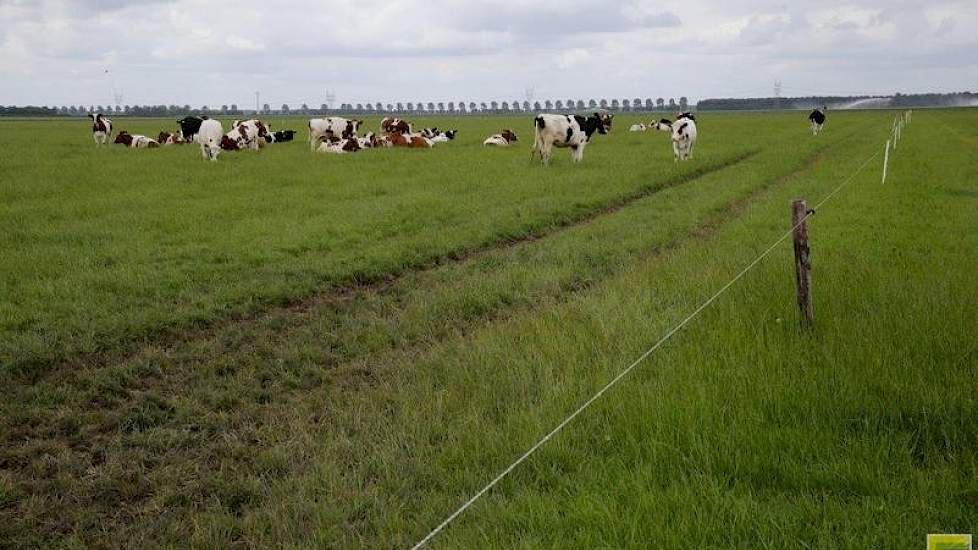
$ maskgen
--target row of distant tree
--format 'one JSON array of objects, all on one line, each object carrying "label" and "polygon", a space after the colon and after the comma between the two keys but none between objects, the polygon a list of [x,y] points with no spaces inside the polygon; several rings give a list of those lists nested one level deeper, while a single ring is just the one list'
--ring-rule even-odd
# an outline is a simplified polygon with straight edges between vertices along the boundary
[{"label": "row of distant tree", "polygon": [[697,102],[697,110],[761,110],[800,109],[824,106],[831,108],[848,107],[876,107],[880,108],[913,107],[954,107],[978,105],[978,95],[966,91],[942,94],[904,94],[898,93],[893,96],[826,96],[792,97],[742,98],[706,99]]},{"label": "row of distant tree", "polygon": [[[305,104],[295,107],[285,104],[275,110],[267,103],[260,109],[259,114],[294,114],[305,115],[341,113],[350,114],[396,113],[431,114],[504,113],[558,110],[579,111],[593,109],[604,109],[614,111],[626,111],[684,110],[689,107],[687,97],[680,97],[678,102],[674,99],[619,99],[560,100],[497,102],[445,102],[343,103],[337,108],[331,108],[324,103],[317,108]],[[180,116],[187,114],[199,114],[235,116],[255,113],[254,109],[240,109],[236,103],[213,108],[206,105],[196,108],[186,105],[133,105],[117,106],[89,105],[50,107],[0,107],[0,116],[85,116],[91,113],[99,113],[147,117]]]},{"label": "row of distant tree", "polygon": [[[344,103],[335,109],[323,104],[316,108],[305,104],[295,107],[285,104],[276,109],[265,103],[258,114],[284,114],[311,115],[340,114],[365,115],[382,113],[425,114],[496,114],[553,111],[581,111],[599,109],[624,112],[683,111],[689,109],[688,98],[657,98],[611,99],[522,101],[502,102],[444,102]],[[825,105],[831,108],[847,106],[886,107],[943,107],[978,106],[978,94],[966,91],[946,94],[896,94],[891,97],[865,96],[832,96],[704,99],[696,104],[696,110],[759,110],[802,109]],[[206,105],[196,108],[189,105],[61,106],[54,107],[42,106],[0,106],[0,116],[84,116],[96,112],[111,114],[150,117],[178,116],[198,114],[238,116],[255,113],[254,109],[241,109],[234,104],[212,108]]]}]

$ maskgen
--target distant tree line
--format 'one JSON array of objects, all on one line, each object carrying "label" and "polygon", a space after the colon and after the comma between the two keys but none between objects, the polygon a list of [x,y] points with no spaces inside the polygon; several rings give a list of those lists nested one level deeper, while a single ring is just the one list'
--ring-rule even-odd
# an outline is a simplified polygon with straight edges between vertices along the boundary
[{"label": "distant tree line", "polygon": [[[256,112],[260,115],[330,115],[335,114],[358,115],[385,114],[442,114],[463,115],[472,113],[485,114],[502,114],[553,111],[572,112],[601,109],[622,112],[640,112],[684,110],[688,108],[688,98],[682,97],[678,99],[651,98],[615,99],[578,99],[531,101],[447,102],[419,102],[367,103],[344,103],[335,109],[323,103],[317,108],[304,103],[296,107],[283,103],[277,110],[267,103]],[[217,115],[240,116],[257,114],[254,109],[241,109],[234,104],[212,107],[205,105],[196,108],[189,105],[124,105],[106,106],[102,105],[46,107],[2,107],[1,115],[34,116],[84,116],[98,112],[111,115],[149,117],[159,117],[191,115]]]},{"label": "distant tree line", "polygon": [[825,96],[793,97],[739,98],[705,99],[697,102],[697,110],[757,110],[806,109],[822,106],[826,106],[830,108],[849,107],[882,108],[913,107],[945,107],[978,106],[978,95],[966,91],[943,94],[904,94],[898,93],[893,96]]}]

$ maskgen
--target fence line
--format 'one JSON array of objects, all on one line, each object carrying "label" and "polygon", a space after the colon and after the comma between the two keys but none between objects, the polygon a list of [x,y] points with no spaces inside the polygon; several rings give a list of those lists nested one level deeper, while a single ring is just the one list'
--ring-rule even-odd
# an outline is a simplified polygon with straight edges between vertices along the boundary
[{"label": "fence line", "polygon": [[503,470],[411,548],[417,550],[424,546],[467,509],[558,433],[575,418],[621,380],[709,306],[758,264],[791,235],[797,228],[803,224],[824,204],[849,184],[864,170],[866,166],[881,154],[879,149],[871,155],[843,182],[824,197],[790,229],[782,235],[772,244],[684,319],[672,328],[653,345],[574,411],[512,463]]}]

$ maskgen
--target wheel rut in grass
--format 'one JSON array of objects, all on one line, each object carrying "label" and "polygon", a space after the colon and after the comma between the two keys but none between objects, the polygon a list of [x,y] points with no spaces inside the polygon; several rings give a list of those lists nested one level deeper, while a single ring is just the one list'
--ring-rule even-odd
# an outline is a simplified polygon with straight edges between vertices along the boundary
[{"label": "wheel rut in grass", "polygon": [[334,286],[290,299],[279,305],[268,304],[253,312],[180,325],[151,328],[142,336],[127,338],[98,351],[78,353],[66,353],[61,359],[33,358],[13,362],[5,369],[16,378],[37,381],[46,376],[55,375],[62,368],[96,368],[125,360],[140,353],[142,349],[176,345],[182,342],[215,334],[228,325],[253,322],[280,312],[292,310],[302,311],[322,302],[345,302],[361,292],[373,290],[382,291],[405,276],[430,271],[445,265],[462,262],[480,255],[551,237],[571,228],[587,224],[604,216],[610,215],[631,204],[666,189],[687,183],[738,165],[758,154],[760,150],[746,150],[713,165],[696,168],[663,181],[645,185],[610,202],[558,218],[549,224],[531,228],[516,236],[498,236],[486,242],[406,265],[402,269],[378,276],[354,272],[348,278]]},{"label": "wheel rut in grass", "polygon": [[[517,254],[522,247],[554,246],[535,238],[514,241],[428,269],[402,275],[399,279],[347,288],[343,293],[328,293],[249,319],[215,326],[167,346],[149,346],[109,364],[99,372],[67,371],[62,377],[43,379],[33,391],[67,393],[69,402],[31,412],[34,418],[7,419],[0,468],[12,482],[12,495],[49,494],[52,504],[32,513],[19,513],[37,526],[40,539],[49,542],[90,527],[97,533],[130,532],[133,524],[152,524],[157,510],[166,502],[189,503],[169,506],[168,521],[185,524],[201,502],[219,502],[235,515],[261,502],[260,492],[245,490],[253,480],[302,474],[316,453],[290,446],[289,468],[271,471],[258,451],[295,445],[281,440],[281,431],[314,432],[336,405],[334,398],[384,377],[385,358],[393,354],[417,355],[449,338],[468,335],[491,323],[567,300],[617,272],[615,268],[600,272],[591,283],[561,285],[554,293],[482,310],[460,324],[456,319],[436,319],[439,330],[415,333],[360,348],[334,349],[344,338],[322,344],[323,332],[333,329],[351,334],[370,330],[367,316],[403,316],[393,324],[412,324],[402,308],[410,293],[446,293],[439,271],[471,271],[467,283],[480,278],[475,265],[493,255]],[[635,259],[653,257],[678,248],[691,239],[708,238],[767,190],[815,167],[824,154],[824,148],[815,151],[789,174],[767,180],[703,218],[667,242],[638,251]],[[50,486],[28,472],[41,464],[68,486]],[[0,521],[17,523],[17,504],[0,512]],[[625,203],[589,215],[587,222],[623,210]],[[123,502],[103,497],[108,494],[128,495]],[[548,237],[572,227],[550,230]],[[649,190],[629,203],[654,194]],[[98,521],[98,530],[83,520]],[[71,499],[55,497],[66,490]],[[577,225],[591,232],[583,220]],[[30,390],[20,387],[20,398]]]}]

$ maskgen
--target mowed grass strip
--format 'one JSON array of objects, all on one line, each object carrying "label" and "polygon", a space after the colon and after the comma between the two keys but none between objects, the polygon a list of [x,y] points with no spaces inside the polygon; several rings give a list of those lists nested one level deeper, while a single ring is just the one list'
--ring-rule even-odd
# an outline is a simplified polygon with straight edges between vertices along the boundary
[{"label": "mowed grass strip", "polygon": [[[620,127],[610,135],[597,137],[580,166],[572,166],[568,155],[559,155],[551,168],[529,162],[530,117],[417,120],[417,124],[460,128],[459,139],[427,151],[375,150],[347,156],[312,154],[303,140],[304,119],[273,120],[274,128],[299,128],[299,141],[271,146],[260,152],[225,153],[217,164],[204,162],[194,146],[132,151],[117,145],[96,150],[85,121],[3,122],[6,131],[29,137],[0,153],[5,169],[0,178],[0,257],[0,295],[0,363],[30,376],[57,362],[79,357],[82,364],[142,340],[161,341],[218,320],[246,316],[329,289],[385,279],[408,270],[578,221],[668,182],[674,182],[729,164],[758,149],[756,142],[725,138],[742,132],[735,119],[718,116],[707,122],[696,164],[674,165],[665,134],[630,134]],[[510,149],[482,148],[482,138],[505,127],[515,128],[524,140]],[[117,128],[151,135],[176,124],[166,120],[118,120]],[[367,118],[367,128],[378,126],[376,118]]]},{"label": "mowed grass strip", "polygon": [[[414,369],[414,360],[428,356],[423,344],[481,333],[516,311],[544,312],[573,293],[588,294],[602,281],[652,251],[718,224],[731,204],[811,163],[811,155],[825,144],[804,138],[797,142],[774,139],[781,146],[749,163],[667,190],[609,216],[544,239],[470,258],[467,262],[408,277],[387,292],[338,303],[329,301],[310,311],[287,311],[255,325],[230,326],[215,336],[174,349],[150,349],[123,364],[26,388],[14,401],[22,405],[5,410],[11,443],[30,443],[11,447],[5,462],[20,468],[8,494],[23,507],[11,509],[11,534],[21,540],[56,540],[73,535],[91,544],[105,539],[182,541],[194,525],[203,525],[196,534],[204,545],[269,536],[302,544],[315,535],[337,546],[355,539],[378,541],[390,538],[377,532],[378,515],[364,509],[366,499],[352,483],[372,464],[362,455],[375,443],[360,440],[360,426],[384,421],[384,399],[374,403],[373,385],[395,383],[389,378]],[[300,479],[325,454],[337,482],[313,497],[289,500],[273,513],[281,526],[266,532],[263,513],[279,499],[271,492],[285,481]],[[318,522],[295,521],[295,513],[317,515],[324,498],[335,515]],[[848,134],[866,133],[875,121],[854,116]],[[46,474],[33,480],[20,474],[43,465]],[[21,527],[38,525],[33,539]],[[70,501],[59,501],[54,494],[72,494]],[[796,123],[784,117],[785,134]]]}]

